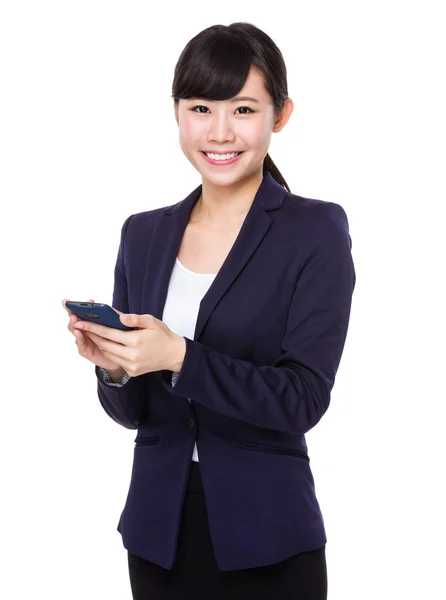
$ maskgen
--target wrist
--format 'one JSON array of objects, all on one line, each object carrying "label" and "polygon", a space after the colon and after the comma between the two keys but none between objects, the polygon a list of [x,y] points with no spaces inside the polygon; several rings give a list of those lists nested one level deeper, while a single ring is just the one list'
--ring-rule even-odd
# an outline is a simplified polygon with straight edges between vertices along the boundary
[{"label": "wrist", "polygon": [[111,378],[114,384],[115,383],[121,383],[122,379],[122,378],[126,372],[121,366],[119,369],[111,370],[106,369]]},{"label": "wrist", "polygon": [[184,337],[177,335],[175,342],[172,362],[168,370],[175,372],[180,372],[183,363],[186,351],[186,341]]}]

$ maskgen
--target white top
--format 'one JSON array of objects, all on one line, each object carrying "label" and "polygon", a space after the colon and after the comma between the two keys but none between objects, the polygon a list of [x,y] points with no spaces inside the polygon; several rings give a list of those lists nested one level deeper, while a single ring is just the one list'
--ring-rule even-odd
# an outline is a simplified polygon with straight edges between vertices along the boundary
[{"label": "white top", "polygon": [[[176,258],[175,264],[170,279],[164,310],[161,319],[170,329],[179,335],[194,339],[195,328],[201,300],[216,277],[217,273],[209,274],[196,273],[188,269]],[[199,461],[197,447],[195,443],[192,460]],[[178,378],[179,372],[173,372],[172,379],[172,383],[175,383]]]}]

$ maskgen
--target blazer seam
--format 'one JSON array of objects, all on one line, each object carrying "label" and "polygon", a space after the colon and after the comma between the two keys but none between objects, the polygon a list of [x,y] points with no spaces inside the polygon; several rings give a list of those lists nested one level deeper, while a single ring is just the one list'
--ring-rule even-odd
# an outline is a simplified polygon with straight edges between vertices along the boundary
[{"label": "blazer seam", "polygon": [[121,271],[125,278],[127,284],[127,272],[125,264],[125,239],[130,221],[134,215],[132,214],[126,219],[122,228],[122,236],[121,240],[122,250],[122,258],[120,262],[120,267]]}]

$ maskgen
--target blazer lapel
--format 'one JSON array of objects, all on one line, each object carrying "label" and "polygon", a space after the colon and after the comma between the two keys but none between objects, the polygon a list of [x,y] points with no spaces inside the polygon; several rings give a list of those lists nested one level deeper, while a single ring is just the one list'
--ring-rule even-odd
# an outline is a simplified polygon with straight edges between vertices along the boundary
[{"label": "blazer lapel", "polygon": [[[280,207],[287,192],[267,171],[257,192],[239,233],[229,253],[211,285],[201,301],[193,340],[198,341],[212,312],[259,245],[274,221],[267,212]],[[185,199],[161,212],[154,229],[148,254],[142,293],[141,314],[151,314],[161,320],[168,290],[171,274],[184,232],[189,221],[191,211],[201,195],[203,185],[199,185]]]}]

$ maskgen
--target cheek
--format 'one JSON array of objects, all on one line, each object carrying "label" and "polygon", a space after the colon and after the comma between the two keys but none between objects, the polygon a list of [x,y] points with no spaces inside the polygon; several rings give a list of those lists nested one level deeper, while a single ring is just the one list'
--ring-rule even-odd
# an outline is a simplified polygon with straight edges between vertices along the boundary
[{"label": "cheek", "polygon": [[180,129],[180,138],[183,142],[187,143],[194,142],[202,137],[203,133],[200,124],[193,120],[186,117],[182,119]]},{"label": "cheek", "polygon": [[245,126],[239,128],[238,133],[238,137],[246,143],[246,146],[252,149],[257,149],[262,150],[269,145],[271,136],[271,127],[267,120],[260,119],[257,121],[251,120],[251,122],[247,122]]},{"label": "cheek", "polygon": [[245,141],[247,147],[255,150],[257,149],[261,151],[269,145],[271,135],[269,131],[260,129],[256,131],[251,130],[244,135],[242,139]]}]

